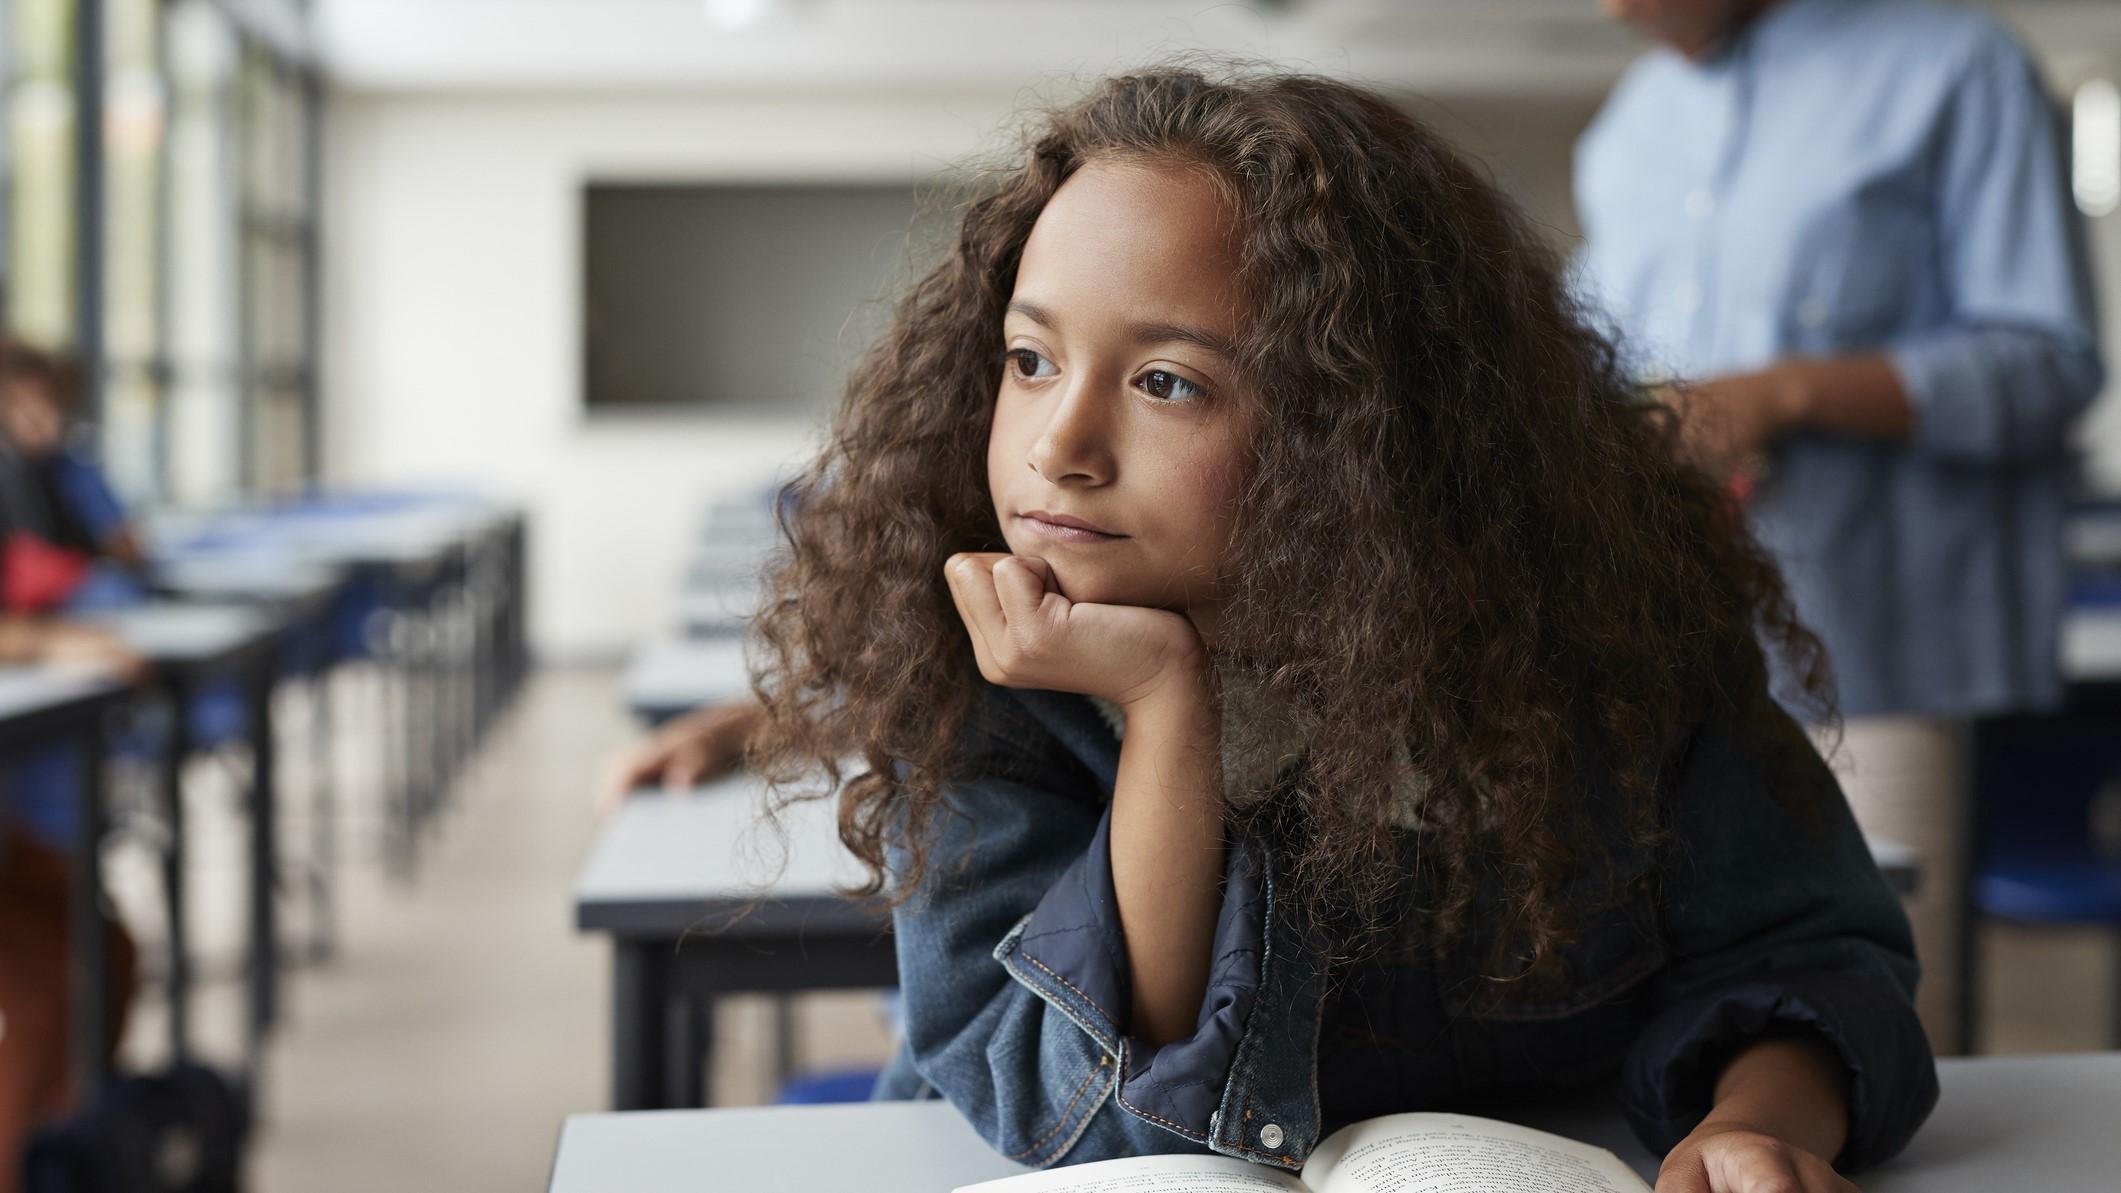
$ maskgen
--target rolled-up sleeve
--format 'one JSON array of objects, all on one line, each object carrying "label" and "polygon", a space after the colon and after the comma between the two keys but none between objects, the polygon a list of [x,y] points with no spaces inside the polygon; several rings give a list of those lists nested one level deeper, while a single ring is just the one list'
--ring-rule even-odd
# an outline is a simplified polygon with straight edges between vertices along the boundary
[{"label": "rolled-up sleeve", "polygon": [[1109,863],[1109,804],[1093,783],[1055,767],[1032,736],[1003,729],[976,742],[971,778],[952,786],[929,843],[931,877],[896,911],[895,926],[906,1012],[906,1042],[913,1067],[1003,1155],[1034,1166],[1161,1152],[1209,1150],[1234,1063],[1261,985],[1268,895],[1254,850],[1231,849],[1208,986],[1194,1035],[1154,1048],[1128,1034],[1129,974]]},{"label": "rolled-up sleeve", "polygon": [[2043,86],[2022,53],[2000,39],[1969,68],[1937,132],[1935,181],[1940,277],[1951,307],[1946,325],[1892,346],[1888,353],[1915,412],[1915,446],[1941,457],[2004,463],[2053,456],[2065,448],[2072,423],[2099,391],[2104,375],[2095,337],[2086,258],[2066,195],[2056,141],[2056,124]]},{"label": "rolled-up sleeve", "polygon": [[1938,1093],[1933,1056],[1911,1003],[1917,971],[1907,919],[1878,870],[1829,769],[1816,756],[1792,779],[1806,788],[1783,800],[1771,794],[1760,754],[1713,721],[1698,730],[1684,757],[1675,799],[1674,850],[1663,899],[1664,930],[1672,962],[1650,989],[1654,1014],[1630,1052],[1624,1089],[1629,1120],[1645,1143],[1661,1155],[1687,1135],[1708,1114],[1721,1068],[1746,1044],[1772,1035],[1803,1034],[1828,1045],[1848,1074],[1848,1134],[1838,1165],[1851,1171],[1896,1155],[1933,1108]]}]

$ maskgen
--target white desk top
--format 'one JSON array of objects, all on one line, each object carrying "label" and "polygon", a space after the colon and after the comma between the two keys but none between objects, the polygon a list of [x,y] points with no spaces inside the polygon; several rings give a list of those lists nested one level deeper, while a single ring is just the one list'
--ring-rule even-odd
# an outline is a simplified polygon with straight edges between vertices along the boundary
[{"label": "white desk top", "polygon": [[78,620],[106,628],[133,650],[160,665],[223,655],[276,632],[282,621],[254,604],[156,602],[84,615]]},{"label": "white desk top", "polygon": [[727,636],[710,638],[658,639],[635,650],[622,681],[623,698],[629,708],[640,714],[660,714],[680,711],[748,695],[751,681],[745,665],[742,638]]},{"label": "white desk top", "polygon": [[[957,1186],[1023,1171],[991,1151],[946,1102],[926,1102],[579,1115],[568,1117],[562,1129],[548,1193],[745,1193],[770,1190],[776,1193],[944,1193]],[[1900,1158],[1856,1179],[1865,1193],[2083,1193],[2114,1188],[2121,1163],[2121,1052],[2077,1055],[1949,1060],[1939,1064],[1944,1096],[1928,1124]],[[1656,1162],[1633,1140],[1615,1113],[1534,1117],[1534,1123],[1613,1149],[1649,1180]]]},{"label": "white desk top", "polygon": [[[575,883],[575,905],[601,905],[606,911],[623,905],[751,903],[763,897],[785,902],[837,903],[839,891],[859,882],[863,870],[837,839],[834,801],[805,801],[784,812],[785,839],[761,824],[766,795],[762,779],[749,771],[740,771],[687,793],[641,792],[629,797],[604,825]],[[1882,868],[1914,869],[1913,855],[1904,845],[1873,838],[1869,843]]]},{"label": "white desk top", "polygon": [[772,829],[760,827],[765,791],[761,779],[748,772],[741,772],[687,793],[642,792],[628,798],[605,824],[574,886],[577,903],[683,900],[749,902],[767,893],[776,899],[838,899],[837,890],[860,879],[860,867],[838,842],[832,802],[806,801],[786,811],[786,868],[780,868],[781,848]]},{"label": "white desk top", "polygon": [[2073,606],[2065,613],[2060,632],[2063,677],[2077,682],[2121,680],[2121,608],[2107,607]]},{"label": "white desk top", "polygon": [[123,680],[98,666],[54,666],[39,664],[0,664],[0,722],[24,719],[56,709],[125,692],[130,686]]}]

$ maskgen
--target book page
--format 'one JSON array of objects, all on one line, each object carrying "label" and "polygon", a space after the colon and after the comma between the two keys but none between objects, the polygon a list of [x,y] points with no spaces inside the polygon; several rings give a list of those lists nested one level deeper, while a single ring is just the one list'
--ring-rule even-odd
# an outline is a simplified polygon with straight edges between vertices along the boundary
[{"label": "book page", "polygon": [[953,1193],[1305,1193],[1303,1183],[1284,1171],[1227,1157],[1192,1155],[1161,1155],[1103,1161],[1076,1166],[1065,1166],[959,1188]]},{"label": "book page", "polygon": [[1406,1114],[1381,1117],[1349,1126],[1331,1136],[1312,1153],[1303,1173],[1316,1193],[1648,1193],[1648,1187],[1611,1152],[1548,1133],[1488,1119],[1448,1114]]}]

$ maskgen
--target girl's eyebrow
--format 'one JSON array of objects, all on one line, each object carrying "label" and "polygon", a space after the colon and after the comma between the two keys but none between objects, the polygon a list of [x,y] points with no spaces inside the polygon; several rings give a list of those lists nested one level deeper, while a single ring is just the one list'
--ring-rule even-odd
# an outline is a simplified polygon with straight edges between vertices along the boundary
[{"label": "girl's eyebrow", "polygon": [[[1124,330],[1135,344],[1188,343],[1231,360],[1236,358],[1235,348],[1228,339],[1211,331],[1184,325],[1153,321],[1129,324]],[[1007,311],[1023,315],[1052,330],[1060,330],[1059,323],[1048,309],[1026,300],[1014,299],[1008,304]]]}]

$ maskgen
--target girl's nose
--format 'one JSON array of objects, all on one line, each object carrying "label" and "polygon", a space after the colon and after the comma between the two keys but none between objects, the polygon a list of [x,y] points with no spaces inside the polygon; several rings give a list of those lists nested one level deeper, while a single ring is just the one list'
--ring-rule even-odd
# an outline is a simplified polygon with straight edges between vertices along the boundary
[{"label": "girl's nose", "polygon": [[1110,438],[1110,398],[1087,378],[1064,391],[1049,409],[1048,419],[1028,453],[1027,465],[1050,483],[1092,486],[1109,483],[1116,472]]}]

